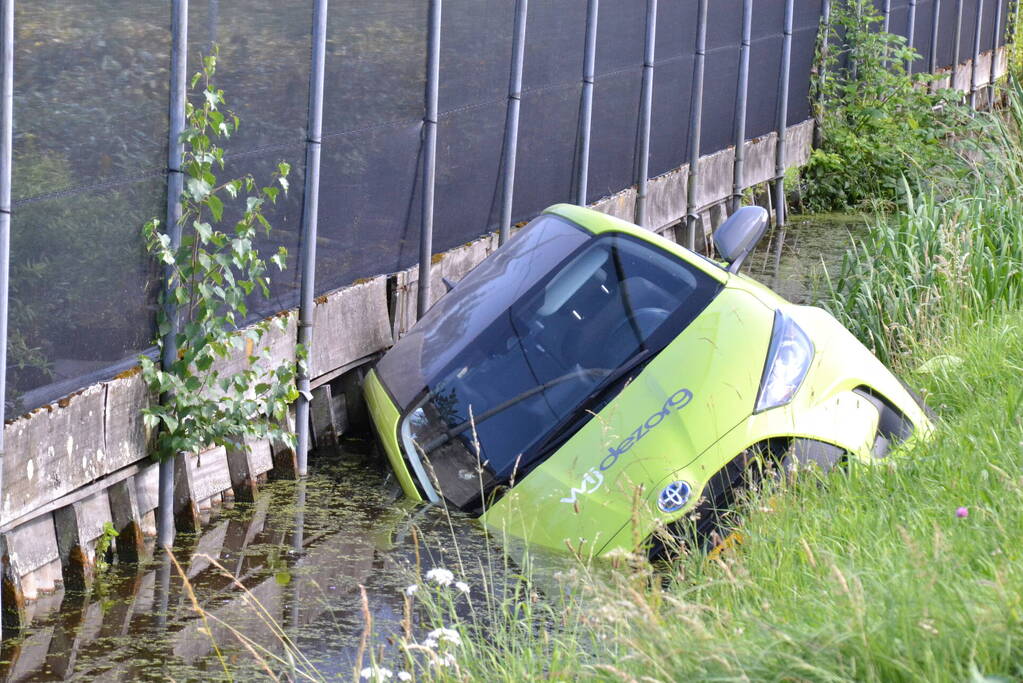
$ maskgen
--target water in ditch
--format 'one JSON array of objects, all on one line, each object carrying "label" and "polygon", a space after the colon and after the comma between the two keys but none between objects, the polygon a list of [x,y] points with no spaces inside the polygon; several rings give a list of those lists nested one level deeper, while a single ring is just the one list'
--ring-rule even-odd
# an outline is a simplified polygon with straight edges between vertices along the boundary
[{"label": "water in ditch", "polygon": [[[57,593],[31,605],[32,618],[24,634],[3,644],[0,673],[7,681],[100,678],[104,680],[190,680],[232,677],[243,680],[264,674],[260,660],[287,677],[288,665],[274,659],[285,655],[283,633],[324,678],[351,678],[369,612],[377,644],[401,633],[404,611],[403,590],[417,574],[441,566],[464,576],[477,596],[483,564],[487,573],[506,567],[501,553],[470,518],[404,500],[390,475],[371,454],[370,444],[351,440],[343,450],[314,458],[314,473],[306,482],[274,482],[264,487],[255,503],[218,508],[199,538],[183,543],[176,555],[181,569],[162,562],[137,569],[111,567],[88,596]],[[866,228],[863,218],[844,216],[794,218],[786,229],[771,232],[748,261],[747,272],[794,302],[808,303],[823,264],[836,268],[854,236]],[[196,605],[208,616],[200,619]]]}]

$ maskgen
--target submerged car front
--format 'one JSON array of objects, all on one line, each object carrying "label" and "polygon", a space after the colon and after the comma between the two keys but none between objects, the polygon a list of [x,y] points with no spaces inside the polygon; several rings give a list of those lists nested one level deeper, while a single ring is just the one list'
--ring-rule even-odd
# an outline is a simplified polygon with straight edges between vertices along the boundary
[{"label": "submerged car front", "polygon": [[790,306],[764,288],[666,240],[624,222],[580,207],[558,206],[549,210],[473,271],[386,354],[365,384],[369,408],[389,459],[408,496],[449,503],[480,515],[488,527],[538,545],[592,554],[643,544],[654,529],[692,511],[724,475],[738,455],[774,438],[802,438],[850,453],[867,453],[880,418],[875,404],[843,405],[843,398],[882,373],[898,383],[879,363],[866,368],[868,379],[844,371],[830,352],[871,356],[822,310]]}]

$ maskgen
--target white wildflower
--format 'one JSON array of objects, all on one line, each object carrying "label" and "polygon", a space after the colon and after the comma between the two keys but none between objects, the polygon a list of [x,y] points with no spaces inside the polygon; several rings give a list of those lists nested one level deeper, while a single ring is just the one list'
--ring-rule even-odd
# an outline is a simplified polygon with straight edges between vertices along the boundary
[{"label": "white wildflower", "polygon": [[448,586],[454,581],[454,576],[451,571],[443,568],[434,568],[427,571],[426,578],[433,581],[442,586]]},{"label": "white wildflower", "polygon": [[432,631],[428,635],[428,642],[431,640],[435,642],[447,642],[457,646],[462,645],[462,640],[460,634],[455,630],[441,627]]},{"label": "white wildflower", "polygon": [[367,667],[362,669],[360,673],[361,678],[378,682],[393,678],[393,672],[387,668],[372,666],[374,667]]},{"label": "white wildflower", "polygon": [[419,586],[416,584],[409,584],[403,591],[405,595],[410,597],[414,595],[418,590]]},{"label": "white wildflower", "polygon": [[451,667],[456,666],[457,660],[452,653],[446,653],[430,661],[430,666],[447,667]]},{"label": "white wildflower", "polygon": [[412,681],[412,675],[405,671],[401,671],[397,673],[397,678],[402,681]]},{"label": "white wildflower", "polygon": [[429,637],[423,642],[423,646],[431,650],[436,648],[438,643],[435,639]]},{"label": "white wildflower", "polygon": [[466,582],[460,581],[456,581],[453,586],[462,593],[467,594],[470,592],[470,587]]}]

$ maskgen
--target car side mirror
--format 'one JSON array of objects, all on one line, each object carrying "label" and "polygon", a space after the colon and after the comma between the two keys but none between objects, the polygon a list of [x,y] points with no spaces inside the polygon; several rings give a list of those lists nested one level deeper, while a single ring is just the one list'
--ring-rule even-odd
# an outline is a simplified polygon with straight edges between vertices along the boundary
[{"label": "car side mirror", "polygon": [[768,225],[768,213],[764,208],[757,206],[748,206],[739,209],[715,230],[713,234],[714,245],[719,255],[729,264],[727,270],[731,273],[737,272],[745,260],[762,238]]}]

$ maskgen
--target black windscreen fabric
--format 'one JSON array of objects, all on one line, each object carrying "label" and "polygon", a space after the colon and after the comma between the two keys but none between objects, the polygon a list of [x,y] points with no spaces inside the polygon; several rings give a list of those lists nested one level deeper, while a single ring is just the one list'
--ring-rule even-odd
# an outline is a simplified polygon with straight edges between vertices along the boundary
[{"label": "black windscreen fabric", "polygon": [[[960,63],[972,60],[975,35],[978,26],[977,22],[978,16],[976,0],[963,0],[962,13],[961,33],[959,46],[960,52]],[[982,51],[984,43],[982,34],[981,41]],[[989,4],[992,0],[985,0]]]},{"label": "black windscreen fabric", "polygon": [[163,216],[169,48],[168,14],[160,2],[42,0],[16,4],[15,111],[7,395],[14,414],[37,407],[83,385],[83,378],[148,347],[154,335],[154,272],[142,246],[141,227],[150,218]]},{"label": "black windscreen fabric", "polygon": [[633,185],[636,179],[637,153],[642,77],[642,66],[635,66],[599,76],[596,80],[592,121],[592,140],[588,181],[588,202],[592,202]]},{"label": "black windscreen fabric", "polygon": [[499,184],[503,143],[503,132],[506,115],[506,103],[503,99],[442,114],[439,120],[438,133],[437,173],[434,224],[434,252],[440,252],[469,241],[489,231],[496,225],[500,205]]},{"label": "black windscreen fabric", "polygon": [[582,77],[587,6],[587,0],[530,0],[528,7],[523,82],[524,90],[530,90],[544,87],[565,85],[570,82],[580,82]]},{"label": "black windscreen fabric", "polygon": [[[326,292],[349,284],[356,279],[400,270],[414,263],[418,256],[421,196],[418,191],[425,82],[425,58],[427,39],[427,3],[413,3],[402,0],[360,0],[330,5],[328,20],[317,252],[317,292]],[[459,81],[449,69],[449,52],[442,53],[442,89],[446,80]]]},{"label": "black windscreen fabric", "polygon": [[941,0],[939,16],[939,34],[937,54],[937,67],[942,68],[952,66],[954,57],[954,39],[956,16],[956,0]]},{"label": "black windscreen fabric", "polygon": [[324,137],[321,155],[321,180],[319,210],[319,233],[317,243],[317,291],[324,292],[346,285],[359,278],[395,272],[416,262],[418,255],[421,198],[417,187],[421,140],[421,122],[414,121],[403,124],[392,124]]},{"label": "black windscreen fabric", "polygon": [[161,173],[166,166],[168,75],[170,40],[166,4],[131,0],[34,0],[15,4],[15,119],[12,199],[16,200],[43,196],[100,183],[138,179],[139,174]]},{"label": "black windscreen fabric", "polygon": [[439,105],[442,113],[488,101],[507,99],[510,69],[515,2],[482,2],[478,0],[445,0],[443,7],[443,24],[441,39]]},{"label": "black windscreen fabric", "polygon": [[8,368],[8,396],[15,405],[11,415],[40,406],[83,385],[77,380],[134,356],[151,345],[154,335],[155,286],[158,274],[154,263],[147,257],[139,234],[145,221],[164,214],[164,181],[162,176],[101,190],[92,190],[19,203],[12,214]]},{"label": "black windscreen fabric", "polygon": [[[694,57],[697,33],[697,18],[698,4],[696,0],[659,0],[658,11],[651,133],[650,176],[661,175],[686,163],[688,156],[688,136]],[[712,5],[707,14],[712,13]]]},{"label": "black windscreen fabric", "polygon": [[688,138],[693,69],[693,57],[691,53],[687,55],[670,57],[663,61],[658,58],[654,79],[650,154],[650,169],[651,177],[664,174],[686,163],[688,158]]},{"label": "black windscreen fabric", "polygon": [[792,126],[810,118],[812,114],[810,97],[811,75],[816,54],[816,48],[818,36],[818,28],[815,26],[806,28],[794,30],[792,40],[787,125]]},{"label": "black windscreen fabric", "polygon": [[427,3],[402,0],[350,0],[329,4],[325,70],[323,133],[328,136],[399,122],[405,123],[422,120],[425,83],[426,19]]},{"label": "black windscreen fabric", "polygon": [[[145,254],[139,230],[147,218],[164,216],[170,12],[168,3],[131,0],[36,0],[16,5],[14,216],[12,235],[9,387],[23,408],[31,408],[96,378],[151,344],[158,273]],[[395,272],[418,262],[428,3],[403,0],[354,0],[329,6],[317,253],[317,290],[324,293],[365,277]],[[291,191],[267,212],[275,231],[258,244],[267,256],[283,244],[289,251],[288,270],[273,274],[272,300],[252,299],[251,315],[266,315],[295,305],[297,300],[313,0],[284,3],[267,0],[191,0],[189,71],[198,70],[197,57],[220,45],[218,81],[242,127],[228,145],[226,177],[250,173],[265,183],[281,160],[292,164]],[[515,7],[513,0],[446,0],[443,11],[434,246],[438,253],[495,229],[498,217]],[[513,220],[526,221],[551,204],[574,200],[579,169],[580,112],[588,0],[531,0],[529,4]],[[592,202],[635,184],[647,5],[646,1],[600,3],[587,201]],[[650,159],[651,177],[687,164],[699,0],[658,1]],[[732,146],[743,0],[709,0],[700,153],[709,154]],[[776,131],[785,0],[754,1],[746,135],[749,140]],[[822,0],[795,0],[787,124],[796,124],[810,117],[809,92]],[[913,69],[927,68],[935,0],[918,0],[914,42],[922,56]],[[937,62],[941,67],[952,62],[956,0],[941,0]],[[977,25],[977,0],[963,0],[960,60],[970,59]],[[994,39],[996,0],[984,0],[980,49],[990,50]],[[892,0],[890,31],[906,35],[909,0]],[[1004,33],[1006,3],[996,26]],[[228,221],[241,209],[228,206]]]},{"label": "black windscreen fabric", "polygon": [[438,124],[437,174],[434,223],[434,250],[439,252],[466,242],[492,229],[497,220],[504,126],[507,108],[515,3],[479,2],[475,0],[455,0],[444,5],[445,20],[441,40],[441,74],[439,100],[441,113]]},{"label": "black windscreen fabric", "polygon": [[[685,57],[691,58],[695,50],[697,31],[697,20],[698,4],[697,0],[659,0],[656,45],[656,62],[659,64]],[[715,15],[713,2],[708,8],[708,32],[710,28],[710,17]]]},{"label": "black windscreen fabric", "polygon": [[581,87],[577,82],[564,86],[530,90],[523,94],[521,112],[516,179],[513,212],[515,221],[527,220],[551,204],[572,201],[575,184],[577,142],[579,138],[578,128]]},{"label": "black windscreen fabric", "polygon": [[229,153],[275,146],[285,146],[304,141],[308,110],[308,89],[310,66],[312,0],[294,0],[284,3],[272,3],[265,0],[238,0],[228,3],[217,0],[193,0],[189,5],[189,73],[199,71],[198,55],[209,53],[213,44],[219,45],[217,84],[224,91],[228,106],[241,120],[239,130],[225,146]]},{"label": "black windscreen fabric", "polygon": [[782,39],[780,35],[776,35],[753,40],[751,46],[746,131],[746,138],[750,139],[765,135],[776,130],[778,93],[778,83],[781,71]]},{"label": "black windscreen fabric", "polygon": [[914,73],[927,72],[929,68],[931,53],[930,47],[935,6],[931,0],[920,0],[917,6],[913,46],[920,55],[920,59],[915,62],[912,69]]},{"label": "black windscreen fabric", "polygon": [[642,0],[635,0],[631,2],[602,2],[599,7],[599,15],[596,48],[596,71],[598,75],[611,73],[623,69],[642,66],[644,58],[644,50],[646,33],[647,3]]},{"label": "black windscreen fabric", "polygon": [[728,0],[720,3],[711,3],[708,10],[707,48],[705,62],[705,81],[701,137],[701,153],[707,153],[727,148],[734,144],[734,128],[736,93],[739,63],[739,50],[741,39],[742,0]]},{"label": "black windscreen fabric", "polygon": [[707,51],[705,63],[705,83],[701,135],[701,154],[707,154],[730,147],[734,144],[734,133],[736,86],[738,77],[739,57],[738,42],[733,46],[725,46]]}]

